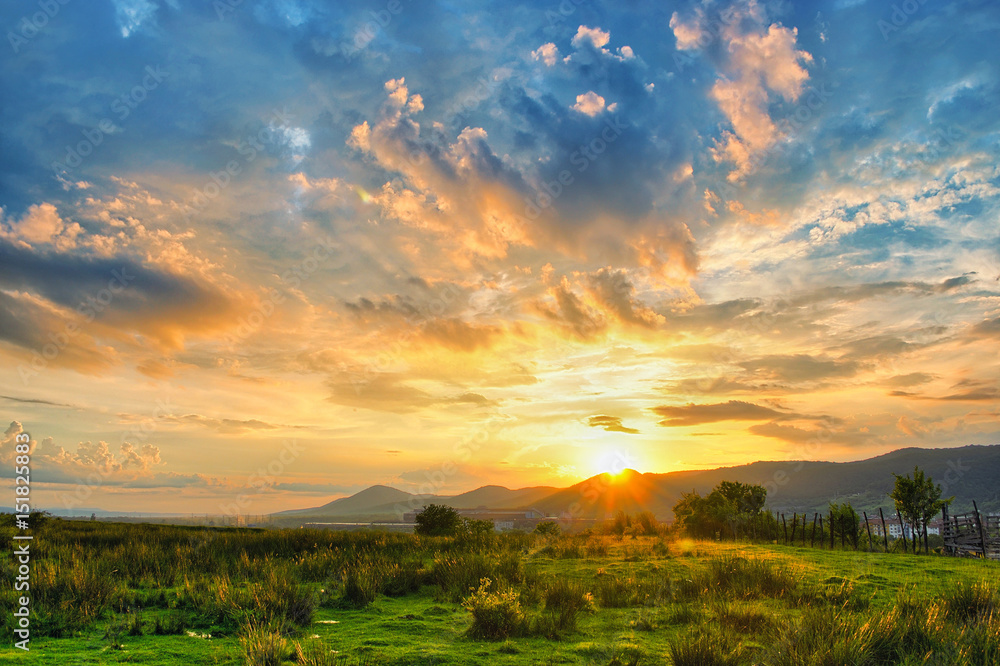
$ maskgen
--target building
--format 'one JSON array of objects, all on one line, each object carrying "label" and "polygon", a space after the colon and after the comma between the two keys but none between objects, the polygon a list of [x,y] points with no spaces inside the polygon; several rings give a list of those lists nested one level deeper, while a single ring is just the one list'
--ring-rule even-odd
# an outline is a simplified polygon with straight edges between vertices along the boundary
[{"label": "building", "polygon": [[[904,521],[902,525],[897,514],[885,517],[885,526],[889,538],[893,539],[897,539],[905,535],[906,538],[912,539],[912,530],[910,525]],[[870,529],[873,537],[883,537],[882,521],[877,518],[869,517],[866,525],[862,523],[862,529]],[[939,517],[929,522],[927,526],[927,535],[940,535],[943,526],[943,522]],[[919,535],[922,536],[922,530]]]}]

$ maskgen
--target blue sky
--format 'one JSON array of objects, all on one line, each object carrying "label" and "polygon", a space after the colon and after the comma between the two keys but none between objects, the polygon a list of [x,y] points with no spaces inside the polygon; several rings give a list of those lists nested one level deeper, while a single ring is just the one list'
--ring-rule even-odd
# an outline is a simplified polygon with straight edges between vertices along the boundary
[{"label": "blue sky", "polygon": [[217,513],[243,495],[248,514],[306,505],[376,483],[449,493],[495,481],[511,487],[570,483],[623,463],[650,472],[736,464],[759,459],[859,459],[902,447],[997,443],[1000,276],[997,8],[992,2],[868,2],[498,3],[117,0],[112,2],[8,3],[0,11],[6,44],[0,50],[0,354],[3,360],[4,460],[22,428],[34,437],[39,497],[53,507],[94,506]]}]

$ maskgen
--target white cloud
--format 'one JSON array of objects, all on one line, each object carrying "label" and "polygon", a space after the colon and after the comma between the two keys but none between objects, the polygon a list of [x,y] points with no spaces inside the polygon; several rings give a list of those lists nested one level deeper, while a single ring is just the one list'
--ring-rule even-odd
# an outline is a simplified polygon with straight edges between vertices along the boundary
[{"label": "white cloud", "polygon": [[0,226],[0,235],[19,240],[28,244],[52,244],[61,249],[72,249],[76,243],[76,238],[82,231],[80,225],[74,222],[67,224],[60,216],[55,206],[46,202],[36,205],[32,205],[20,220],[10,223],[9,231]]},{"label": "white cloud", "polygon": [[578,48],[588,44],[596,49],[601,49],[610,41],[610,33],[597,28],[592,28],[580,25],[576,34],[571,41],[572,45]]},{"label": "white cloud", "polygon": [[545,65],[550,67],[554,65],[558,57],[558,49],[554,43],[546,43],[530,53],[534,60],[541,60]]},{"label": "white cloud", "polygon": [[592,117],[601,113],[605,108],[605,99],[601,96],[592,91],[576,96],[576,102],[571,108],[579,112]]},{"label": "white cloud", "polygon": [[154,16],[159,7],[148,0],[114,0],[117,21],[123,37],[128,37],[146,21]]}]

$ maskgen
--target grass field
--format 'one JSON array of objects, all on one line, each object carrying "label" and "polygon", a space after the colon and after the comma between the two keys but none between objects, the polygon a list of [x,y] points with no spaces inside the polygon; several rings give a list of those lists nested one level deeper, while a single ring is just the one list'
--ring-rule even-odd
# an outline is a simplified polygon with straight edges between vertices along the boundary
[{"label": "grass field", "polygon": [[[1000,570],[996,562],[940,557],[694,541],[663,536],[628,537],[503,535],[464,540],[362,532],[220,530],[48,520],[33,532],[31,653],[12,649],[10,612],[6,612],[1,663],[74,664],[564,664],[1000,664]],[[13,608],[13,562],[5,555],[2,574],[4,608]],[[1,528],[9,543],[12,528]]]}]

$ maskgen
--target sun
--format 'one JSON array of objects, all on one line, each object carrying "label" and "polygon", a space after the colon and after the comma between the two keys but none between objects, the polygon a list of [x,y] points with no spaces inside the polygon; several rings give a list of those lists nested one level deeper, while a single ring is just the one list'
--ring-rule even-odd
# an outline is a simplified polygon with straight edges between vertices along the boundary
[{"label": "sun", "polygon": [[616,448],[605,450],[598,455],[596,460],[595,471],[596,474],[611,474],[612,480],[622,477],[625,470],[632,469],[636,469],[638,465],[634,457],[622,449]]}]

